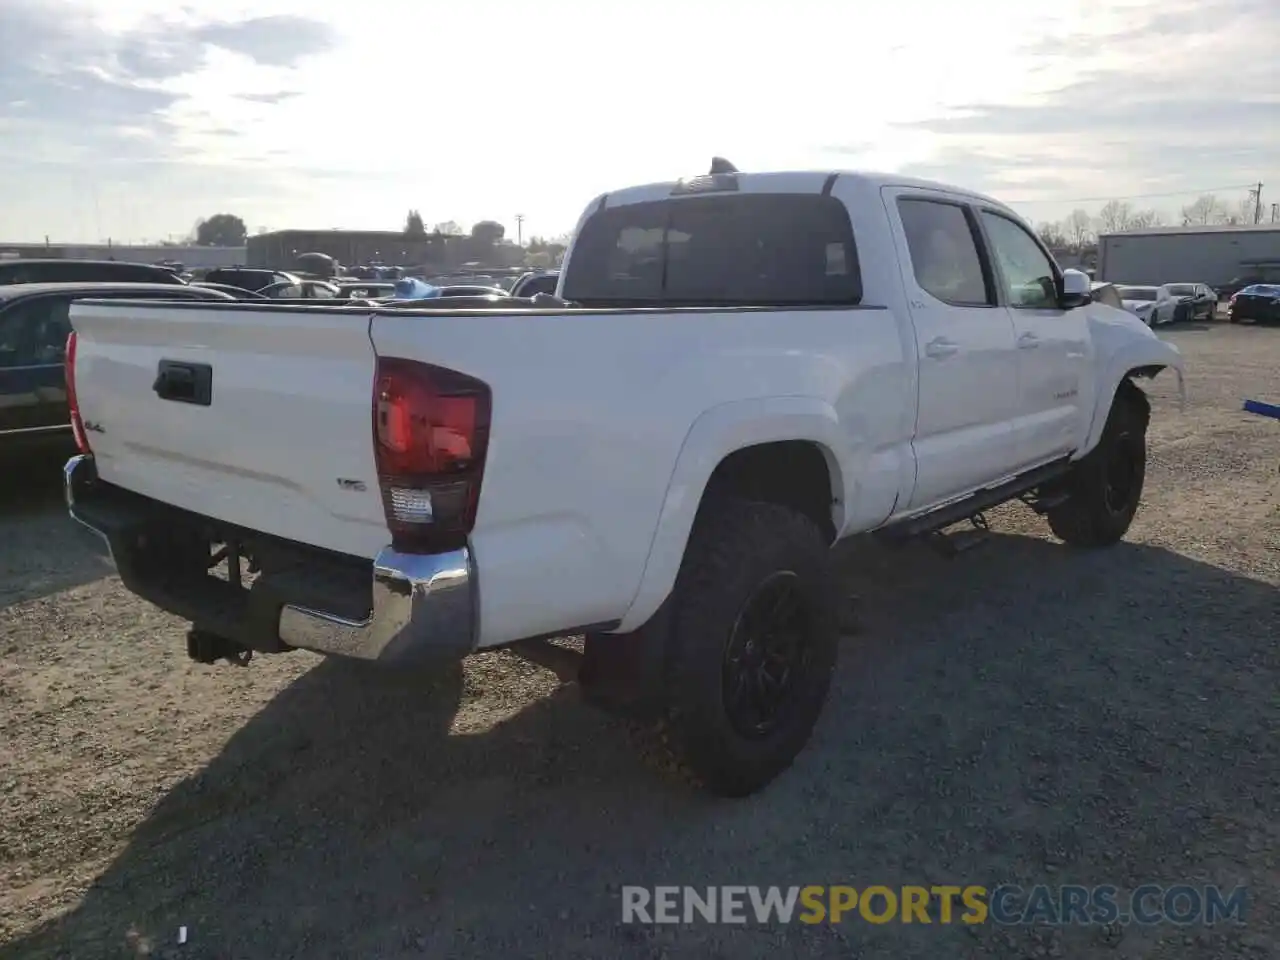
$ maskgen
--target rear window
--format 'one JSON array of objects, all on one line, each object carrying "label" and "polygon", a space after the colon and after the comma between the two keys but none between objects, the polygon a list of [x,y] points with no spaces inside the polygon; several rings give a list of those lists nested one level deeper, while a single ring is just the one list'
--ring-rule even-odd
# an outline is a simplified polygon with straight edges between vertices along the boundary
[{"label": "rear window", "polygon": [[700,196],[632,204],[601,210],[590,216],[580,231],[563,276],[563,297],[572,301],[619,306],[755,306],[854,305],[861,301],[862,288],[853,230],[843,203],[829,196],[809,194],[736,194]]},{"label": "rear window", "polygon": [[1156,288],[1150,287],[1123,287],[1119,290],[1121,297],[1125,300],[1152,302],[1156,301],[1158,292]]}]

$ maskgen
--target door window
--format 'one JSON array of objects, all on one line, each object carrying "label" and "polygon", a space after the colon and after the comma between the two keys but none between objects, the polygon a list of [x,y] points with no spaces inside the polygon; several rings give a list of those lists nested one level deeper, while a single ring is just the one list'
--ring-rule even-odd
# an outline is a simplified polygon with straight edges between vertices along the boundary
[{"label": "door window", "polygon": [[1005,296],[1010,307],[1029,309],[1055,309],[1059,307],[1055,272],[1052,262],[1028,231],[1011,219],[988,211],[982,211],[983,222],[988,234],[995,259],[1000,267]]},{"label": "door window", "polygon": [[58,297],[41,297],[36,299],[23,301],[0,313],[0,368],[6,368],[62,364],[64,360],[66,341],[71,329],[68,317],[68,300]]},{"label": "door window", "polygon": [[902,198],[897,203],[908,246],[915,279],[922,289],[940,301],[957,306],[991,306],[995,303],[984,269],[972,226],[964,208],[958,204],[915,198]]}]

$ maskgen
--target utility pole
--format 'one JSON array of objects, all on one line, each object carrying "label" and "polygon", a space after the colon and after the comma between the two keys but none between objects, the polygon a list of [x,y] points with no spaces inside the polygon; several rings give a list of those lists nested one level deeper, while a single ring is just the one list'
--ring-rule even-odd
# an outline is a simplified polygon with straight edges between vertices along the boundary
[{"label": "utility pole", "polygon": [[1276,223],[1279,215],[1280,217],[1280,203],[1271,203],[1271,223]]},{"label": "utility pole", "polygon": [[1255,201],[1254,224],[1261,223],[1262,202],[1261,202],[1263,183],[1258,181],[1255,188],[1250,191]]},{"label": "utility pole", "polygon": [[522,214],[515,214],[515,220],[517,227],[517,246],[523,246],[523,224],[526,217]]}]

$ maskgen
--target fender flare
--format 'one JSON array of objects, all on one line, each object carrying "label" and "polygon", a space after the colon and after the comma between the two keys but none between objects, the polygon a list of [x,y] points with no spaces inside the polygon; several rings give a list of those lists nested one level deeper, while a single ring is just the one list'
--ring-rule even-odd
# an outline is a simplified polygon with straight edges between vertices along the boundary
[{"label": "fender flare", "polygon": [[827,462],[833,499],[832,518],[837,533],[843,529],[846,499],[854,494],[845,478],[859,476],[858,461],[870,459],[869,447],[861,444],[856,452],[833,407],[818,398],[782,397],[738,401],[722,404],[705,411],[692,425],[676,458],[636,594],[615,632],[627,633],[643,625],[659,608],[672,591],[704,490],[716,468],[726,456],[748,447],[779,441],[808,441],[817,445]]},{"label": "fender flare", "polygon": [[1172,344],[1152,338],[1128,343],[1108,356],[1104,368],[1096,382],[1097,390],[1089,426],[1085,441],[1076,454],[1076,459],[1087,455],[1099,442],[1111,409],[1112,402],[1121,383],[1136,370],[1155,367],[1172,369],[1177,376],[1180,408],[1185,410],[1187,400],[1184,375],[1184,360],[1179,350]]}]

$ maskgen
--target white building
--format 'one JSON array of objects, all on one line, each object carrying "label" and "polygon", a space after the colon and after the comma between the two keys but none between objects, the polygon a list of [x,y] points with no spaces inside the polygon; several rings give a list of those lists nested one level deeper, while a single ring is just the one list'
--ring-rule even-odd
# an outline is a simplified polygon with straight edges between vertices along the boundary
[{"label": "white building", "polygon": [[244,265],[246,254],[246,247],[228,247],[91,244],[58,244],[6,243],[0,242],[0,259],[31,258],[114,260],[134,262],[153,263],[164,261],[176,261],[188,268],[211,268]]},{"label": "white building", "polygon": [[1259,224],[1157,228],[1099,236],[1097,279],[1111,282],[1150,285],[1181,282],[1205,283],[1212,287],[1222,285],[1238,277],[1259,274],[1268,276],[1280,270],[1280,224]]}]

